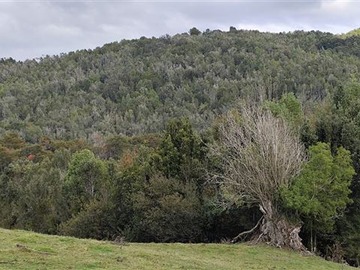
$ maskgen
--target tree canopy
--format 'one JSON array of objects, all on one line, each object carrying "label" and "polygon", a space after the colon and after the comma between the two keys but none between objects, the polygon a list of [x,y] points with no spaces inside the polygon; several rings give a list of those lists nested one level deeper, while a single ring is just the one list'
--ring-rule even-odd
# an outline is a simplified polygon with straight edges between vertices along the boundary
[{"label": "tree canopy", "polygon": [[44,136],[59,139],[70,139],[85,138],[90,140],[97,134],[107,137],[113,135],[135,135],[162,131],[170,118],[187,117],[197,130],[206,130],[217,115],[233,107],[238,98],[251,98],[261,100],[277,100],[287,93],[293,93],[301,102],[319,100],[333,94],[340,86],[354,78],[359,77],[360,63],[358,55],[359,37],[340,38],[328,33],[299,31],[275,34],[255,31],[236,30],[232,28],[229,32],[216,30],[194,35],[186,33],[156,38],[144,38],[114,42],[92,50],[81,50],[58,56],[47,56],[40,59],[21,62],[5,59],[0,62],[0,135],[10,131],[17,131],[29,142],[37,142]]}]

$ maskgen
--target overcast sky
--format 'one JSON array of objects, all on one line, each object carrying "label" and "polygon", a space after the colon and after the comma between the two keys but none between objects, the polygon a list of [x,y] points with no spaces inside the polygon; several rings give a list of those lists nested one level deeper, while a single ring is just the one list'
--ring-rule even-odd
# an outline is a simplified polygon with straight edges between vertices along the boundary
[{"label": "overcast sky", "polygon": [[189,1],[97,1],[10,1],[0,0],[0,58],[11,57],[21,60],[83,49],[92,49],[103,44],[124,39],[138,38],[142,36],[150,37],[187,32],[191,28],[195,26],[200,30],[215,29],[228,30],[230,25],[240,29],[256,29],[262,31],[277,32],[299,30],[318,30],[336,33],[343,33],[360,27],[360,0],[284,0],[272,1],[268,0],[256,1]]}]

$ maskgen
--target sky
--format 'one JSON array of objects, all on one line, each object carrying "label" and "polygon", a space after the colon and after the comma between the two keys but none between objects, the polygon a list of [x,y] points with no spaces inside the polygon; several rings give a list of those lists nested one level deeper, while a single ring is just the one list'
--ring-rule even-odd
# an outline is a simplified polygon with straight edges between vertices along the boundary
[{"label": "sky", "polygon": [[0,0],[0,58],[7,58],[11,57],[17,60],[33,59],[49,55],[56,55],[82,49],[92,49],[110,42],[143,37],[159,37],[166,34],[173,35],[180,33],[188,32],[190,28],[195,27],[202,31],[219,29],[227,32],[231,25],[239,29],[248,29],[272,32],[285,32],[297,30],[317,30],[335,33],[344,33],[360,27],[360,0],[279,0],[275,1],[265,0],[232,0],[224,1],[204,0],[192,1],[188,0],[176,1],[170,1],[160,0],[156,1],[86,0],[75,1],[65,0],[54,1],[36,0]]}]

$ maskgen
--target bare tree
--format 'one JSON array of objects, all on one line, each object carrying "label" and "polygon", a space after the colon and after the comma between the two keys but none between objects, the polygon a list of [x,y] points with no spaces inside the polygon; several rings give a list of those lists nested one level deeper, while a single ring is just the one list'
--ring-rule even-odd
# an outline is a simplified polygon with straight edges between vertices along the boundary
[{"label": "bare tree", "polygon": [[240,109],[240,113],[232,111],[227,114],[224,122],[219,128],[220,143],[212,149],[213,154],[220,158],[222,166],[222,174],[216,178],[224,192],[231,194],[245,202],[258,204],[263,216],[258,225],[260,230],[256,241],[264,241],[279,247],[286,246],[297,250],[304,249],[299,235],[301,224],[292,224],[280,212],[277,204],[277,200],[280,189],[289,187],[293,178],[298,174],[305,159],[304,148],[299,139],[281,118],[276,118],[269,111],[253,106]]}]

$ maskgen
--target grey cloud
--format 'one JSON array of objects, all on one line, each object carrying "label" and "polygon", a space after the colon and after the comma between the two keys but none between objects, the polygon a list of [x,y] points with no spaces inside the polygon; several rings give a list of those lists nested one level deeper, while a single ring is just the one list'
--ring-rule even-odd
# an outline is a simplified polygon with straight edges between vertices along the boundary
[{"label": "grey cloud", "polygon": [[344,32],[360,26],[360,2],[342,0],[320,1],[280,1],[230,1],[225,2],[213,1],[172,1],[143,2],[131,1],[109,1],[102,2],[97,1],[69,2],[65,1],[43,2],[0,2],[0,33],[2,38],[0,45],[0,57],[13,57],[17,59],[33,58],[48,54],[56,54],[84,48],[94,48],[109,42],[116,41],[126,38],[138,38],[142,36],[158,36],[185,32],[195,25],[201,30],[210,29],[227,29],[231,26],[250,28],[254,28],[264,31],[288,31],[298,29],[315,29],[334,32]]}]

